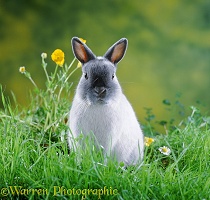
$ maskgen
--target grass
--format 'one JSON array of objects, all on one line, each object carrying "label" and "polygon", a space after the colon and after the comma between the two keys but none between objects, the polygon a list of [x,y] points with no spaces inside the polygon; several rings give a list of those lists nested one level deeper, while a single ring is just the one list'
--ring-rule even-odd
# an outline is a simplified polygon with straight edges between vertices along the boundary
[{"label": "grass", "polygon": [[[210,117],[202,115],[198,108],[191,107],[191,114],[183,119],[178,126],[174,126],[166,127],[166,134],[157,134],[155,130],[151,125],[151,118],[147,117],[147,124],[142,125],[146,136],[154,138],[154,142],[149,146],[145,148],[145,155],[143,163],[139,166],[135,166],[129,167],[125,170],[109,157],[106,165],[104,165],[104,159],[101,151],[90,147],[84,150],[80,149],[76,152],[69,153],[65,132],[68,128],[66,122],[70,104],[68,96],[72,85],[69,81],[71,74],[77,69],[72,69],[74,61],[68,66],[66,65],[61,68],[57,66],[54,73],[48,75],[46,68],[45,58],[42,58],[42,65],[47,77],[46,86],[45,90],[38,89],[29,72],[25,71],[25,75],[35,86],[35,90],[30,94],[31,102],[28,108],[12,107],[9,101],[4,95],[1,88],[1,95],[4,108],[0,112],[0,139],[1,143],[0,148],[0,199],[121,199],[181,199],[185,200],[192,199],[209,199],[210,195],[210,128]],[[166,146],[171,149],[171,154],[167,156],[163,154],[157,149],[162,146]],[[81,153],[83,158],[79,163],[78,158]],[[153,116],[150,109],[149,116]]]}]

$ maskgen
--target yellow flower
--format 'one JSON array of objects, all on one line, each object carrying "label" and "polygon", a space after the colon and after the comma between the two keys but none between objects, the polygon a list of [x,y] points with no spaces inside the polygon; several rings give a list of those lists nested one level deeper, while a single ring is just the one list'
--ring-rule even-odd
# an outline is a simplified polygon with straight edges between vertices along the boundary
[{"label": "yellow flower", "polygon": [[83,64],[79,61],[78,60],[77,68],[80,68],[82,65]]},{"label": "yellow flower", "polygon": [[[83,64],[79,61],[77,65],[77,68],[80,68],[82,65]],[[86,42],[87,41],[82,38],[79,38],[81,42],[82,41],[85,45]]]},{"label": "yellow flower", "polygon": [[63,66],[64,62],[64,52],[62,50],[58,49],[56,49],[51,55],[52,60],[58,65],[61,67]]},{"label": "yellow flower", "polygon": [[169,155],[171,152],[171,151],[168,147],[164,146],[162,147],[161,147],[158,149],[161,153],[165,155]]},{"label": "yellow flower", "polygon": [[19,68],[19,72],[24,73],[26,72],[24,71],[26,71],[24,66],[23,66]]},{"label": "yellow flower", "polygon": [[146,146],[150,146],[154,141],[154,139],[153,138],[145,137],[144,138],[144,142]]},{"label": "yellow flower", "polygon": [[82,38],[79,38],[82,42],[86,44],[86,40]]}]

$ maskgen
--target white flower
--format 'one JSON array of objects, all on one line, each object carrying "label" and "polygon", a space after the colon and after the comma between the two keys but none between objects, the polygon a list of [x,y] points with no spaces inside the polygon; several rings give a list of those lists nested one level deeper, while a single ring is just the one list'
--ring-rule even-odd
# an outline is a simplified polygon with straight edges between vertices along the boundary
[{"label": "white flower", "polygon": [[25,73],[25,71],[26,71],[24,66],[23,66],[19,68],[19,72],[21,73]]},{"label": "white flower", "polygon": [[47,53],[44,53],[44,51],[41,55],[42,58],[45,59],[47,58]]},{"label": "white flower", "polygon": [[161,146],[158,150],[163,154],[168,156],[171,152],[171,151],[168,147],[164,146],[162,148]]}]

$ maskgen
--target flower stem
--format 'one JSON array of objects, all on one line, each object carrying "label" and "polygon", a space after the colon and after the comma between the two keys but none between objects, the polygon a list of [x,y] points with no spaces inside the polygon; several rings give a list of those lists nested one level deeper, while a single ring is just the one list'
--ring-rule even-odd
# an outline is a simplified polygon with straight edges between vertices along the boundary
[{"label": "flower stem", "polygon": [[48,64],[44,62],[44,59],[42,59],[42,65],[47,79],[48,83],[50,82],[48,73],[46,69],[47,65]]},{"label": "flower stem", "polygon": [[[64,84],[62,85],[66,85],[65,84],[71,76],[78,68],[76,67],[67,77],[64,81]],[[58,102],[60,100],[61,92],[62,94],[63,87],[61,87],[58,94]],[[76,57],[74,57],[74,58],[70,64],[67,71],[71,68],[76,59]]]},{"label": "flower stem", "polygon": [[32,83],[36,88],[38,88],[36,84],[33,80],[29,72],[25,71],[24,74]]},{"label": "flower stem", "polygon": [[[65,80],[64,83],[66,83],[71,76],[78,68],[75,68],[68,76]],[[58,95],[58,100],[60,100],[60,96],[62,92],[63,88],[64,87],[61,87]]]},{"label": "flower stem", "polygon": [[30,76],[29,79],[36,88],[38,88],[36,84]]},{"label": "flower stem", "polygon": [[70,64],[68,68],[69,70],[75,61],[76,59],[76,58],[75,56],[74,58]]},{"label": "flower stem", "polygon": [[58,64],[57,63],[55,71],[52,78],[52,83],[54,81],[58,68]]}]

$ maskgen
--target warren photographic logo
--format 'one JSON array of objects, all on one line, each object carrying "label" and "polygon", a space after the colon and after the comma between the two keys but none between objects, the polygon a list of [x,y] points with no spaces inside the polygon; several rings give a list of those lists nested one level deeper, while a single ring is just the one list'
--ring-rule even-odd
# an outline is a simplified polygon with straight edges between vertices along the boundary
[{"label": "warren photographic logo", "polygon": [[89,195],[89,197],[94,196],[100,199],[104,196],[114,196],[118,194],[118,190],[114,188],[105,186],[102,188],[96,188],[92,189],[88,188],[87,189],[73,188],[67,188],[63,186],[52,186],[54,187],[50,189],[40,188],[25,188],[22,186],[7,186],[9,187],[1,188],[0,192],[0,196],[6,197],[7,196],[50,196],[48,195],[56,197],[57,196],[70,196],[76,199],[79,197],[82,199],[86,199]]}]

